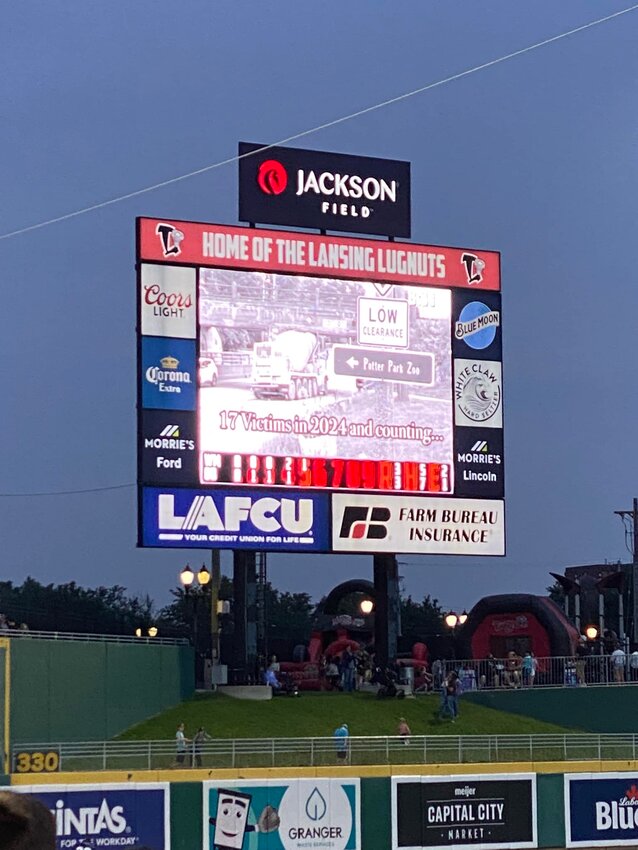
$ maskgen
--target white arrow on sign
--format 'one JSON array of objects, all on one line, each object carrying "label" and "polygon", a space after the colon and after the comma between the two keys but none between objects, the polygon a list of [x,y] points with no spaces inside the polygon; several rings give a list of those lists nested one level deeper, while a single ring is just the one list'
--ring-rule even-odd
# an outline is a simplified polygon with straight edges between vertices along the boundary
[{"label": "white arrow on sign", "polygon": [[358,365],[359,365],[359,361],[352,356],[345,362],[351,367],[349,368],[353,368]]}]

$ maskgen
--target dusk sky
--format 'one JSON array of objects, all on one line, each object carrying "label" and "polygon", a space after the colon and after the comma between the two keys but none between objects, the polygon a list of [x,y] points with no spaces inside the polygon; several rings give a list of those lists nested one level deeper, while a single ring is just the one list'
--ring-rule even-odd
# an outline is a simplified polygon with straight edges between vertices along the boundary
[{"label": "dusk sky", "polygon": [[[237,224],[237,163],[230,164],[78,216],[23,233],[6,235],[234,157],[239,140],[272,143],[486,63],[631,6],[615,0],[505,0],[264,2],[134,0],[105,2],[22,0],[4,7],[0,40],[0,254],[2,266],[3,412],[0,423],[2,579],[124,586],[164,604],[184,563],[198,564],[206,553],[136,549],[136,362],[135,215]],[[404,590],[419,598],[429,592],[448,608],[469,608],[484,594],[512,592],[543,593],[552,572],[573,564],[630,558],[616,509],[629,508],[637,490],[638,392],[636,382],[638,135],[638,9],[573,35],[298,140],[294,146],[411,161],[413,241],[502,251],[507,547],[506,558],[400,557]],[[371,557],[271,555],[268,574],[276,587],[320,597],[343,578],[372,576]],[[22,495],[68,491],[96,491],[66,495]]]}]

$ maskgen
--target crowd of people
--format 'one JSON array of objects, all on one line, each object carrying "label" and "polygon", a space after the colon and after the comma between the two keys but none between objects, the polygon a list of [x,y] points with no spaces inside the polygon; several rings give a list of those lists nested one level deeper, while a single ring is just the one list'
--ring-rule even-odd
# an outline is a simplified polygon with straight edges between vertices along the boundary
[{"label": "crowd of people", "polygon": [[10,619],[4,614],[0,612],[0,632],[13,631],[29,631],[28,625],[24,622],[18,624],[14,620]]}]

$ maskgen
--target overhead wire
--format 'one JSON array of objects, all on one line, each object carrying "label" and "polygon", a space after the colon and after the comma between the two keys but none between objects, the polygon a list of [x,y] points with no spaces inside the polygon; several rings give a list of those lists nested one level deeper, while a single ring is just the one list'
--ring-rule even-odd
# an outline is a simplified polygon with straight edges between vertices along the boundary
[{"label": "overhead wire", "polygon": [[87,214],[206,173],[268,150],[274,147],[286,144],[373,112],[489,68],[607,22],[638,9],[638,3],[631,6],[486,62],[407,92],[291,135],[253,151],[240,155],[235,155],[189,172],[71,212],[1,234],[0,240],[4,240]]},{"label": "overhead wire", "polygon": [[[0,240],[4,240],[68,220],[177,183],[222,167],[281,145],[289,143],[373,112],[489,68],[607,22],[638,9],[638,3],[623,9],[499,57],[428,84],[286,137],[249,153],[230,157],[189,172],[151,185],[38,223],[0,234]],[[132,483],[98,487],[27,492],[0,493],[0,498],[40,497],[77,495],[129,489],[138,485]]]}]

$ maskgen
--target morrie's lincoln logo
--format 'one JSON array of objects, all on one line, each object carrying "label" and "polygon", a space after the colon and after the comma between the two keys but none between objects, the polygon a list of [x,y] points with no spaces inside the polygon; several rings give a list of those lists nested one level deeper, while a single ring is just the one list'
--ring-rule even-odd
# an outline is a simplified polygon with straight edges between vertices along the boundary
[{"label": "morrie's lincoln logo", "polygon": [[181,252],[181,243],[184,238],[184,234],[172,225],[160,222],[156,227],[156,233],[160,238],[164,257],[171,256],[178,256]]},{"label": "morrie's lincoln logo", "polygon": [[391,514],[389,509],[384,507],[373,507],[347,506],[344,511],[339,537],[350,539],[364,539],[381,540],[387,537],[387,529],[386,524],[390,519]]},{"label": "morrie's lincoln logo", "polygon": [[260,164],[257,174],[257,182],[262,192],[269,195],[278,195],[284,192],[286,188],[288,180],[288,175],[283,165],[278,161],[273,159],[269,159]]}]

